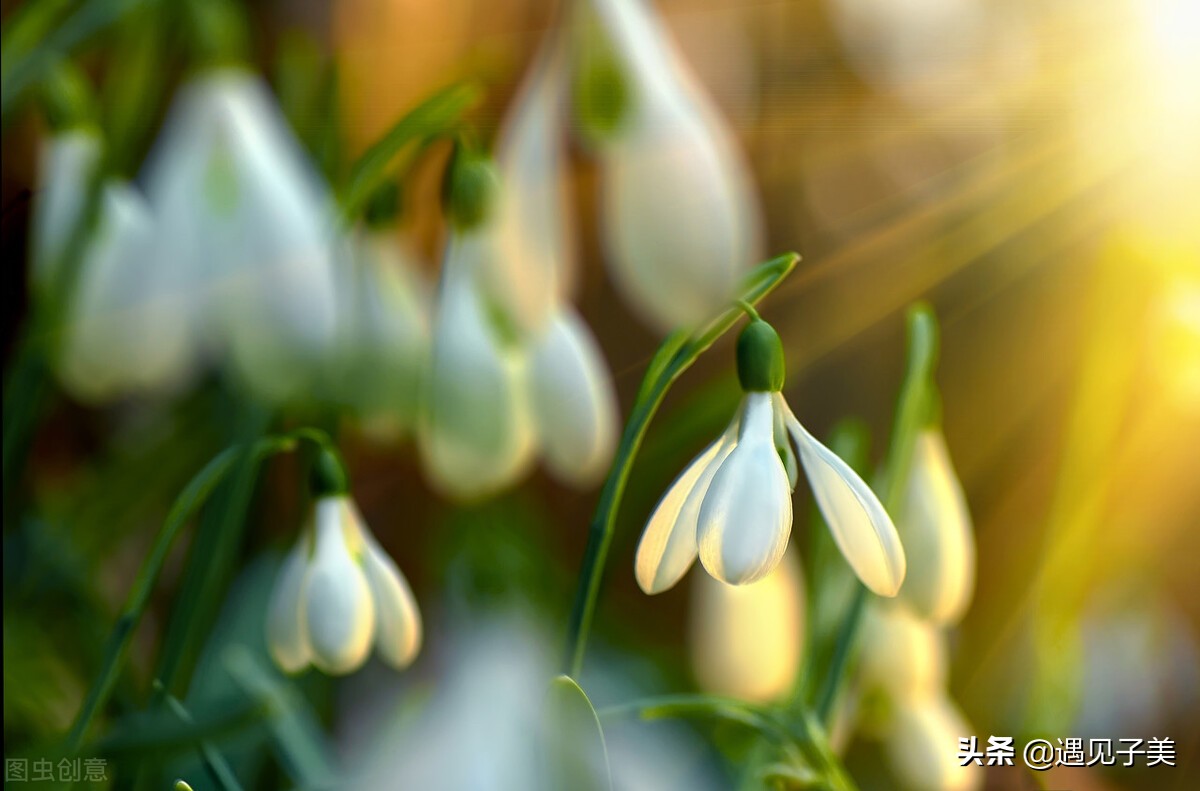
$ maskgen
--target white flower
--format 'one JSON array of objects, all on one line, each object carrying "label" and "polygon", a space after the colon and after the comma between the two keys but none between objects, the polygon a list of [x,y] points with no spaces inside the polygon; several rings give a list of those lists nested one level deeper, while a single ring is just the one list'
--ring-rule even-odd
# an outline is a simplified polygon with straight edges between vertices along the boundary
[{"label": "white flower", "polygon": [[486,230],[453,233],[445,256],[433,322],[431,360],[427,386],[424,417],[419,435],[424,465],[434,485],[455,497],[470,498],[492,494],[517,479],[530,464],[535,446],[530,419],[526,377],[528,363],[515,338],[501,338],[497,312],[490,310],[477,281],[482,262],[496,251]]},{"label": "white flower", "polygon": [[31,232],[32,278],[36,288],[44,290],[57,285],[59,266],[66,247],[82,216],[89,183],[103,155],[103,141],[94,129],[77,127],[51,136],[42,146],[39,158],[39,188],[34,202]]},{"label": "white flower", "polygon": [[113,182],[104,187],[97,226],[83,251],[67,314],[57,372],[65,387],[78,398],[96,403],[136,392],[158,392],[180,383],[189,374],[190,360],[186,327],[176,320],[179,303],[162,283],[162,267],[148,255],[154,229],[142,197],[129,185]]},{"label": "white flower", "polygon": [[183,85],[145,170],[146,191],[158,224],[159,245],[156,253],[177,277],[178,288],[191,297],[192,309],[186,316],[206,345],[227,345],[236,371],[255,394],[273,401],[302,395],[315,373],[314,365],[334,339],[336,299],[332,256],[333,224],[331,196],[296,141],[263,81],[248,71],[231,68],[201,73]]},{"label": "white flower", "polygon": [[385,662],[400,670],[413,661],[421,644],[421,618],[407,580],[369,532],[351,499],[345,495],[328,495],[317,498],[313,523],[285,559],[270,601],[267,624],[267,639],[272,656],[285,672],[294,673],[311,664],[329,674],[347,674],[361,667],[374,646]]},{"label": "white flower", "polygon": [[729,300],[742,272],[760,257],[761,216],[748,171],[731,133],[682,60],[648,5],[637,0],[593,0],[591,6],[613,49],[620,68],[628,103],[616,129],[600,148],[602,208],[607,260],[616,284],[639,315],[652,326],[664,332],[679,326],[696,326]]},{"label": "white flower", "polygon": [[339,340],[329,362],[327,390],[335,403],[352,409],[370,433],[383,437],[400,435],[416,424],[429,343],[429,290],[422,278],[411,252],[395,238],[393,230],[358,233],[351,241],[349,260],[344,262],[349,272],[342,289]]},{"label": "white flower", "polygon": [[539,444],[550,472],[569,483],[585,485],[595,482],[607,469],[615,448],[617,429],[617,404],[611,377],[598,345],[582,318],[569,306],[562,306],[551,316],[549,324],[531,350],[530,391],[535,426]]},{"label": "white flower", "polygon": [[874,493],[850,467],[803,428],[779,392],[748,391],[723,436],[706,448],[673,483],[650,517],[637,552],[635,570],[638,583],[646,593],[657,593],[672,587],[686,572],[698,554],[706,570],[717,579],[733,584],[745,584],[762,578],[775,567],[787,546],[792,523],[792,490],[798,477],[795,448],[818,505],[843,556],[866,586],[881,596],[895,596],[905,576],[905,554],[893,524]]},{"label": "white flower", "polygon": [[973,730],[955,704],[945,694],[924,699],[911,701],[895,708],[884,743],[889,762],[902,788],[912,791],[975,791],[983,786],[984,769],[973,763],[961,767],[957,751],[958,739],[972,735]]},{"label": "white flower", "polygon": [[919,615],[940,624],[950,624],[959,621],[969,605],[973,593],[976,561],[972,524],[965,497],[950,460],[944,437],[937,428],[925,428],[918,434],[903,506],[896,522],[910,561],[909,572],[899,594],[901,599]]},{"label": "white flower", "polygon": [[800,665],[805,633],[805,602],[803,572],[796,551],[788,551],[775,569],[763,579],[748,585],[732,586],[702,574],[695,577],[690,626],[691,660],[699,685],[706,691],[748,700],[766,702],[778,699],[792,691]]}]

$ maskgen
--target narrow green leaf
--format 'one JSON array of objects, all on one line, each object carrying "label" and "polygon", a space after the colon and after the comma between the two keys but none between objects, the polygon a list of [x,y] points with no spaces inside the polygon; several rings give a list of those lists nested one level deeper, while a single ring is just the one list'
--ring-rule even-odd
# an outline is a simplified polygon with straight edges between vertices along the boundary
[{"label": "narrow green leaf", "polygon": [[594,708],[581,687],[569,676],[561,675],[552,680],[545,699],[546,775],[547,788],[572,788],[581,791],[602,790],[606,791],[612,788],[611,774],[602,726]]}]

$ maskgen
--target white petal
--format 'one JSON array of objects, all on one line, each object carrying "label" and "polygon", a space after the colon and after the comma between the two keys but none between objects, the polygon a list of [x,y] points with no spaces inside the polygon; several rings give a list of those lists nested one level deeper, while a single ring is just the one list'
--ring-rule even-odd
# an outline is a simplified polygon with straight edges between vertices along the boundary
[{"label": "white petal", "polygon": [[308,566],[310,537],[307,530],[282,562],[271,596],[267,618],[267,642],[272,658],[285,673],[295,673],[309,664],[308,641],[302,611],[301,598]]},{"label": "white petal", "polygon": [[919,618],[903,607],[892,603],[878,602],[867,608],[864,617],[859,669],[859,679],[865,691],[882,691],[890,698],[911,698],[930,695],[944,691],[947,681],[947,663],[944,638],[936,626]]},{"label": "white petal", "polygon": [[45,289],[57,284],[57,267],[66,245],[81,216],[88,185],[103,154],[103,141],[95,131],[74,129],[54,136],[43,144],[39,156],[39,189],[34,200],[31,232],[32,278],[38,288]]},{"label": "white petal", "polygon": [[972,525],[964,494],[952,467],[945,441],[939,430],[927,429],[918,434],[903,508],[896,522],[909,563],[907,575],[899,596],[917,613],[938,623],[947,624],[959,621],[969,605],[974,587],[976,557]]},{"label": "white petal", "polygon": [[505,121],[497,147],[497,167],[501,188],[496,209],[495,231],[500,254],[490,258],[483,273],[490,292],[525,333],[536,336],[545,330],[559,304],[568,298],[569,285],[575,265],[574,232],[568,211],[564,167],[564,127],[563,122],[564,78],[568,73],[559,54],[558,36],[550,32],[546,45],[536,58]]},{"label": "white petal", "polygon": [[800,453],[800,458],[818,506],[842,554],[861,581],[873,592],[881,596],[896,596],[905,577],[905,553],[894,525],[877,497],[866,483],[841,459],[804,429],[783,400],[788,427]]},{"label": "white petal", "polygon": [[371,590],[357,556],[364,550],[355,518],[344,497],[327,497],[316,502],[315,547],[304,586],[304,612],[313,664],[328,674],[345,674],[355,671],[368,657],[374,636],[375,614]]},{"label": "white petal", "polygon": [[724,460],[736,446],[739,415],[735,415],[723,435],[704,449],[674,481],[657,505],[648,522],[638,547],[635,559],[635,576],[640,587],[646,594],[656,594],[672,588],[686,573],[697,557],[696,530],[700,508],[713,476]]},{"label": "white petal", "polygon": [[773,405],[770,393],[751,392],[744,397],[737,445],[716,471],[701,506],[697,530],[699,556],[706,570],[719,580],[733,584],[746,584],[762,578],[775,568],[787,547],[792,523],[791,491],[785,470],[773,441]]},{"label": "white petal", "polygon": [[691,658],[697,679],[704,691],[760,702],[775,701],[792,690],[799,670],[804,639],[805,599],[802,569],[796,551],[788,551],[774,571],[754,584],[735,586],[720,582],[706,575],[695,575],[695,589],[691,605]]},{"label": "white petal", "polygon": [[97,229],[85,248],[67,319],[58,371],[65,387],[79,399],[98,402],[135,392],[161,392],[187,381],[193,364],[186,326],[177,321],[177,303],[165,290],[159,263],[151,258],[152,224],[142,197],[128,184],[114,182],[104,186]]},{"label": "white petal", "polygon": [[911,791],[975,791],[983,787],[986,771],[973,763],[961,767],[958,757],[958,739],[971,736],[975,733],[958,708],[944,694],[928,699],[906,702],[897,707],[885,746],[887,756],[901,788]]},{"label": "white petal", "polygon": [[703,322],[730,299],[740,274],[760,257],[761,233],[760,213],[747,167],[727,127],[688,70],[648,5],[634,0],[613,0],[591,3],[618,56],[631,94],[630,116],[601,152],[602,209],[607,261],[618,288],[644,320],[662,332]]},{"label": "white petal", "polygon": [[557,477],[578,486],[593,484],[608,468],[617,439],[617,403],[611,375],[599,347],[587,326],[573,309],[564,305],[555,313],[533,352],[531,364],[531,396],[538,437],[549,470]]},{"label": "white petal", "polygon": [[315,375],[314,362],[332,344],[335,327],[332,197],[290,129],[264,82],[248,71],[227,69],[200,73],[182,87],[149,160],[144,181],[159,224],[159,259],[168,262],[177,279],[177,289],[191,300],[191,320],[209,345],[229,345],[237,372],[256,394],[275,401],[303,395]]},{"label": "white petal", "polygon": [[494,253],[488,238],[479,234],[452,237],[444,265],[433,328],[431,369],[429,375],[425,418],[420,437],[426,470],[434,486],[457,498],[474,498],[493,493],[516,481],[532,460],[534,445],[526,384],[527,362],[519,350],[499,339],[476,283],[480,258]]},{"label": "white petal", "polygon": [[375,642],[378,652],[384,660],[397,669],[404,669],[414,660],[421,646],[422,634],[422,621],[414,596],[405,577],[392,559],[375,540],[355,510],[364,543],[363,568],[374,599],[376,619]]}]

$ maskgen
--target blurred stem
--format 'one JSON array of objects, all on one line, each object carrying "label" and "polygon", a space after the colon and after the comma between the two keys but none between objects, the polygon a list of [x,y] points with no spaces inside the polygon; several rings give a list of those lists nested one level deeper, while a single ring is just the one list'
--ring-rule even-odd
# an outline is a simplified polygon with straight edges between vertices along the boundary
[{"label": "blurred stem", "polygon": [[[904,491],[910,469],[917,434],[927,421],[930,401],[935,391],[933,377],[938,355],[939,337],[937,320],[928,304],[918,303],[910,307],[907,314],[907,359],[905,373],[898,398],[891,439],[882,476],[882,502],[888,513],[894,517],[903,504]],[[827,727],[831,722],[837,697],[843,684],[867,602],[868,590],[856,579],[854,594],[836,641],[832,663],[817,698],[816,715]]]},{"label": "blurred stem", "polygon": [[[294,450],[302,439],[317,442],[325,435],[310,429],[303,429],[294,433],[261,439],[249,445],[231,445],[211,459],[186,485],[174,502],[153,545],[136,577],[125,606],[107,641],[101,668],[65,741],[69,751],[76,752],[96,715],[103,708],[111,694],[127,655],[134,632],[148,604],[150,596],[161,574],[168,554],[181,529],[200,509],[237,463],[249,459],[259,462],[274,454]],[[167,687],[160,683],[157,687],[158,698],[165,695]]]},{"label": "blurred stem", "polygon": [[[564,672],[578,680],[581,669],[588,635],[598,599],[602,574],[614,531],[616,519],[633,464],[649,424],[671,385],[698,357],[735,324],[742,315],[742,308],[735,303],[699,332],[690,336],[680,331],[673,333],[663,342],[648,367],[620,441],[613,465],[603,487],[591,527],[568,629],[567,651],[564,660]],[[766,296],[792,271],[799,259],[799,255],[788,253],[759,265],[744,281],[738,301],[753,305]]]},{"label": "blurred stem", "polygon": [[[241,791],[242,787],[231,768],[219,751],[207,739],[201,738],[198,742],[198,748],[205,767],[216,786],[223,791]],[[168,694],[164,697],[168,708],[181,722],[191,725],[195,723],[194,718],[177,698]]]}]

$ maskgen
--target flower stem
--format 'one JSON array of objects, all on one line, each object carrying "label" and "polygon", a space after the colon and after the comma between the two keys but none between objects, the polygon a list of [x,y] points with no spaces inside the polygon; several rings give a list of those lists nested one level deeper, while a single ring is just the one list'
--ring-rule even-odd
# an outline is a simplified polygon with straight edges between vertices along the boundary
[{"label": "flower stem", "polygon": [[[939,336],[936,318],[928,305],[919,303],[910,307],[907,316],[907,362],[895,412],[892,435],[881,479],[882,501],[885,508],[893,518],[903,504],[904,489],[909,473],[917,434],[926,421],[930,399],[934,397],[933,377],[938,354]],[[837,638],[830,668],[817,697],[816,716],[827,726],[831,723],[836,700],[846,674],[868,598],[867,589],[856,580],[854,593]]]},{"label": "flower stem", "polygon": [[[603,487],[591,527],[568,629],[567,651],[564,660],[564,672],[576,679],[581,669],[588,635],[598,599],[602,573],[614,532],[617,515],[633,464],[647,428],[670,386],[697,358],[736,323],[742,314],[741,306],[728,308],[702,330],[690,336],[678,331],[667,337],[649,365],[622,436],[612,467]],[[799,255],[788,253],[759,265],[745,280],[738,303],[754,304],[771,292],[792,270],[799,260]]]}]

